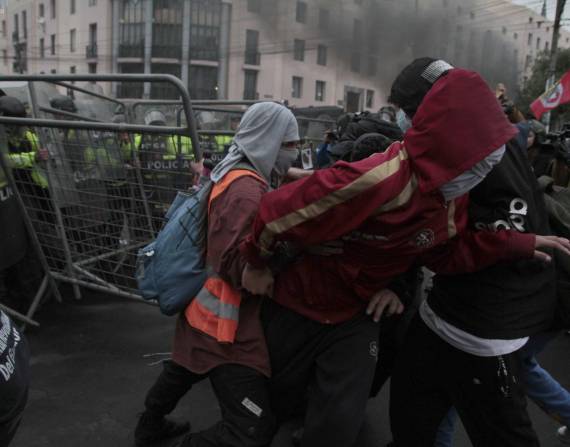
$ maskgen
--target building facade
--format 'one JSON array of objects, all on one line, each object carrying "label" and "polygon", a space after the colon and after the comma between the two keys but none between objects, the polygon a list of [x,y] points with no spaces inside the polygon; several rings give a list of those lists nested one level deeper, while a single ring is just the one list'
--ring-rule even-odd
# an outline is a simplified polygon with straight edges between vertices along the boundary
[{"label": "building facade", "polygon": [[[341,106],[348,110],[376,110],[386,102],[389,86],[400,69],[413,58],[428,55],[445,58],[456,65],[474,69],[482,73],[490,84],[506,82],[512,90],[525,83],[540,52],[550,51],[553,24],[537,12],[507,1],[467,0],[265,0],[5,0],[0,5],[0,73],[168,73],[179,77],[188,88],[193,98],[264,99],[286,100],[292,106]],[[176,98],[176,92],[167,85],[122,84],[113,87],[113,94],[122,97]],[[561,47],[570,47],[570,33],[563,30],[559,43]]]}]

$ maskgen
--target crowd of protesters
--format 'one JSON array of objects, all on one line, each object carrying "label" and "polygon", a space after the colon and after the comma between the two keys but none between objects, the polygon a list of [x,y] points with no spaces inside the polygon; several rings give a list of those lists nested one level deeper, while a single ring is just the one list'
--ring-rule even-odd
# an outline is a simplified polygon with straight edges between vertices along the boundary
[{"label": "crowd of protesters", "polygon": [[[207,280],[201,290],[177,319],[172,356],[148,392],[134,434],[137,447],[159,445],[171,437],[178,447],[268,447],[281,424],[294,418],[303,420],[292,441],[303,447],[355,447],[369,397],[375,397],[390,377],[390,422],[394,447],[450,446],[456,417],[460,418],[474,447],[527,447],[540,445],[527,411],[527,396],[560,421],[559,440],[570,444],[570,394],[537,363],[536,355],[570,323],[562,308],[570,290],[561,265],[570,257],[570,242],[552,224],[551,213],[558,201],[545,193],[567,188],[557,175],[545,186],[536,177],[564,171],[555,164],[559,158],[544,159],[540,144],[546,133],[538,122],[525,119],[509,100],[501,84],[494,93],[477,73],[454,67],[442,60],[421,57],[402,70],[391,87],[390,105],[377,112],[343,116],[317,149],[315,171],[291,170],[299,155],[300,138],[296,118],[286,106],[271,102],[256,103],[245,112],[221,162],[206,169],[213,186],[208,201]],[[0,325],[0,372],[5,357],[12,365],[13,374],[0,376],[0,386],[18,397],[7,410],[0,402],[0,446],[8,444],[21,417],[27,386],[26,344],[4,313]],[[180,423],[167,417],[194,384],[208,378],[221,408],[221,420],[206,430],[194,432],[188,422]],[[427,299],[420,284],[427,273],[435,275]]]}]

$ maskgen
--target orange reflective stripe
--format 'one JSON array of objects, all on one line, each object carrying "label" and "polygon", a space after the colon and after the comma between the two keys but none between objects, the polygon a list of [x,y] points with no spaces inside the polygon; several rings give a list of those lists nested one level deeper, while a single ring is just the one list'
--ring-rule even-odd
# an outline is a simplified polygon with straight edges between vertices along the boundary
[{"label": "orange reflective stripe", "polygon": [[214,338],[219,342],[224,343],[234,343],[238,324],[238,321],[220,318],[205,307],[195,298],[187,308],[185,312],[186,319],[189,325]]},{"label": "orange reflective stripe", "polygon": [[228,283],[217,277],[211,277],[206,280],[204,287],[213,295],[219,299],[223,303],[231,304],[231,305],[239,307],[241,300],[241,294],[228,284]]},{"label": "orange reflective stripe", "polygon": [[211,205],[212,201],[219,196],[230,186],[232,182],[243,176],[250,176],[255,178],[266,183],[264,179],[255,172],[245,169],[230,170],[222,179],[222,180],[214,185],[209,198],[209,205]]}]

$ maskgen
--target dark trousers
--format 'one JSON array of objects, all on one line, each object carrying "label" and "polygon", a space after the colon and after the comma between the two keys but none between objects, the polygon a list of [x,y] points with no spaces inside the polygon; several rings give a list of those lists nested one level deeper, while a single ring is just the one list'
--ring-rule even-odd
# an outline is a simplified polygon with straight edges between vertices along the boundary
[{"label": "dark trousers", "polygon": [[305,428],[302,447],[350,447],[354,445],[363,421],[378,354],[378,326],[370,317],[360,316],[342,324],[332,325],[321,324],[290,311],[269,300],[265,300],[261,316],[269,350],[273,375],[271,382],[271,399],[275,412],[280,419],[291,417],[297,409],[306,407]]},{"label": "dark trousers", "polygon": [[4,447],[8,447],[8,446],[13,439],[20,424],[22,415],[20,413],[18,416],[10,420],[0,424],[0,446]]},{"label": "dark trousers", "polygon": [[149,392],[145,402],[146,410],[157,415],[165,415],[173,411],[180,399],[197,383],[208,376],[221,407],[222,420],[206,430],[191,434],[184,442],[184,447],[265,447],[269,445],[276,431],[276,423],[270,405],[267,378],[253,369],[240,365],[229,364],[216,367],[206,375],[196,374],[171,361],[165,362],[163,371]]},{"label": "dark trousers", "polygon": [[519,379],[520,361],[516,353],[494,357],[478,357],[459,350],[445,342],[423,323],[419,315],[412,323],[392,376],[391,386],[390,413],[392,431],[396,447],[433,447],[438,427],[452,405],[456,407],[474,447],[536,447],[539,443],[527,413],[525,392]]}]

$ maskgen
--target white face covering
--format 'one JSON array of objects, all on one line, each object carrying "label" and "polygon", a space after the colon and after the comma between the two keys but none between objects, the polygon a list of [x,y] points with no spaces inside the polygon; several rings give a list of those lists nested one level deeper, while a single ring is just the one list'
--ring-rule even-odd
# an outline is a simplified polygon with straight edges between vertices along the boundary
[{"label": "white face covering", "polygon": [[446,184],[440,187],[440,189],[446,201],[450,201],[467,193],[481,182],[502,159],[506,149],[504,145],[493,152],[483,160],[475,165],[469,170],[465,172]]},{"label": "white face covering", "polygon": [[412,127],[412,122],[405,112],[401,109],[399,109],[396,115],[396,118],[397,124],[404,133],[410,128]]},{"label": "white face covering", "polygon": [[288,171],[292,166],[297,159],[299,155],[299,151],[295,149],[283,149],[283,148],[279,150],[276,161],[274,166],[274,170],[277,174],[281,178],[285,177]]}]

